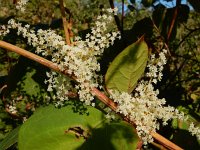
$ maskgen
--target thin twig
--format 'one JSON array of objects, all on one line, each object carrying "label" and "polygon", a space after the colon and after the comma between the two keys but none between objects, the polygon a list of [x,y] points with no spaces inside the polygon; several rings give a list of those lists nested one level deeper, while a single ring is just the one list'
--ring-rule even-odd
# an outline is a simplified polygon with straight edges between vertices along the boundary
[{"label": "thin twig", "polygon": [[170,141],[159,134],[155,132],[151,132],[152,137],[158,141],[160,142],[158,143],[162,143],[161,144],[166,146],[164,147],[166,147],[171,150],[184,150],[178,146]]},{"label": "thin twig", "polygon": [[66,39],[66,42],[69,46],[71,44],[70,41],[70,36],[68,28],[68,23],[66,19],[65,10],[63,2],[63,0],[59,0],[61,15],[62,15],[62,19],[63,23],[64,31]]},{"label": "thin twig", "polygon": [[124,28],[124,0],[122,0],[122,10],[121,23],[121,33],[123,36]]},{"label": "thin twig", "polygon": [[60,72],[64,74],[65,74],[74,80],[76,80],[76,77],[72,75],[68,74],[67,70],[63,71],[60,71],[57,65],[54,63],[46,59],[44,59],[44,58],[30,52],[16,46],[0,40],[0,47],[4,48],[11,51],[21,55],[25,57],[35,61],[47,67],[52,69],[53,70],[58,71],[56,72]]},{"label": "thin twig", "polygon": [[[162,35],[159,29],[156,25],[154,21],[153,20],[152,18],[151,20],[153,24],[153,26],[156,31],[159,35],[159,37],[162,41],[165,41],[165,39]],[[169,49],[169,46],[164,42],[164,46],[167,50],[168,51],[168,55],[171,56],[171,53]]]},{"label": "thin twig", "polygon": [[175,22],[177,18],[179,7],[179,6],[181,2],[181,0],[176,0],[176,6],[172,20],[170,26],[167,36],[167,43],[169,41],[172,31],[174,27]]},{"label": "thin twig", "polygon": [[190,30],[190,31],[187,35],[182,38],[182,39],[178,44],[177,46],[176,44],[176,48],[174,50],[175,52],[186,39],[187,38],[193,33],[196,31],[200,30],[200,28],[195,28],[197,29]]},{"label": "thin twig", "polygon": [[110,108],[114,111],[118,110],[117,109],[117,104],[115,103],[103,93],[96,88],[93,88],[92,91],[93,94],[96,95],[97,98],[99,99]]},{"label": "thin twig", "polygon": [[[57,71],[62,73],[66,75],[67,75],[72,78],[72,79],[76,80],[76,77],[72,75],[69,76],[70,75],[67,72],[67,70],[61,72],[58,67],[57,66],[57,65],[52,62],[34,54],[16,46],[6,42],[0,40],[0,47],[8,50],[11,51],[15,52],[21,55],[37,62],[55,71]],[[110,108],[115,111],[116,111],[117,107],[117,104],[115,103],[103,93],[96,88],[93,88],[91,91],[91,93],[95,95],[99,100],[105,104]],[[182,148],[181,148],[170,141],[162,136],[155,132],[151,132],[152,137],[154,138],[161,143],[167,147],[168,149],[173,150],[182,150]],[[125,120],[133,125],[135,124],[131,122],[127,119],[129,118],[122,118]]]}]

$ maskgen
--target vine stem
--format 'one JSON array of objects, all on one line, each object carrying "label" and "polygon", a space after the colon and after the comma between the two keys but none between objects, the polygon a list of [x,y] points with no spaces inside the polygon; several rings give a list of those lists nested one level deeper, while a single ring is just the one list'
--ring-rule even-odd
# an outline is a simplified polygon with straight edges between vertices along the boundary
[{"label": "vine stem", "polygon": [[68,21],[66,19],[66,15],[64,6],[63,1],[64,0],[59,0],[60,9],[62,17],[63,26],[66,39],[65,37],[66,41],[66,42],[69,46],[71,44],[70,41],[70,37],[69,30],[67,29],[69,29],[68,25]]},{"label": "vine stem", "polygon": [[[65,71],[60,71],[57,65],[54,63],[37,55],[32,53],[28,51],[11,44],[4,41],[0,40],[0,47],[5,49],[16,53],[30,59],[35,61],[55,71],[60,72],[66,75],[75,80],[76,80],[76,77],[72,75],[68,74],[67,70]],[[114,111],[118,110],[117,109],[117,104],[109,98],[106,95],[96,88],[92,88],[91,91],[91,93],[95,95],[99,100],[105,104]],[[167,139],[159,134],[155,132],[150,132],[150,133],[154,139],[155,139],[159,142],[166,146],[168,149],[173,150],[184,150],[178,146]],[[131,122],[126,118],[123,119],[125,120],[133,125],[135,124]]]},{"label": "vine stem", "polygon": [[168,43],[173,29],[176,21],[177,19],[178,12],[179,8],[180,3],[181,5],[181,0],[176,0],[176,5],[173,16],[170,26],[167,36],[167,41]]}]

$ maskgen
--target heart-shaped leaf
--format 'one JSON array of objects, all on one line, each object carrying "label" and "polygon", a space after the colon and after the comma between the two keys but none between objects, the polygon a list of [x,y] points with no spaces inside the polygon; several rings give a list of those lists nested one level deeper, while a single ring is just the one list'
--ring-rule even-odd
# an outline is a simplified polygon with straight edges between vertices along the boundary
[{"label": "heart-shaped leaf", "polygon": [[141,39],[134,43],[130,45],[121,52],[113,61],[110,65],[105,76],[105,81],[107,89],[114,89],[120,91],[131,93],[137,83],[138,79],[140,79],[145,69],[148,57],[148,47],[146,43],[144,41],[142,37]]},{"label": "heart-shaped leaf", "polygon": [[128,150],[132,147],[136,147],[138,142],[137,134],[132,126],[126,123],[122,122],[106,125],[104,115],[102,112],[95,108],[88,106],[86,111],[80,113],[74,112],[73,106],[68,106],[58,109],[53,106],[46,106],[38,109],[22,126],[19,133],[19,139],[18,144],[19,150],[55,150],[84,150],[93,149],[96,142],[95,149],[100,150],[107,148],[113,147],[113,150],[122,150],[120,149]]},{"label": "heart-shaped leaf", "polygon": [[74,149],[79,146],[85,141],[81,134],[79,138],[79,132],[86,131],[88,126],[90,126],[93,128],[100,124],[104,121],[102,118],[102,113],[96,109],[88,106],[88,113],[83,113],[82,115],[73,112],[73,108],[69,106],[58,109],[53,106],[46,106],[48,107],[39,108],[22,126],[20,130],[19,137],[19,141],[18,145],[20,150],[35,150],[33,149],[41,150],[70,149]]}]

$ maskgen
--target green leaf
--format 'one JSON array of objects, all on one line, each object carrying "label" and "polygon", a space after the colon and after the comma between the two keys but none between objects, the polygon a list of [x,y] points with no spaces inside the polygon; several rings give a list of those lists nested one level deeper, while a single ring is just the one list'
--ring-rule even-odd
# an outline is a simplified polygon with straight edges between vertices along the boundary
[{"label": "green leaf", "polygon": [[[108,125],[105,127],[109,126],[109,129],[104,127],[105,121],[104,114],[100,111],[92,107],[88,106],[86,112],[85,110],[80,112],[74,112],[74,108],[72,106],[68,106],[58,109],[52,106],[43,107],[38,109],[22,126],[19,133],[19,139],[18,144],[19,150],[56,150],[76,150],[80,149],[83,150],[85,146],[91,148],[93,143],[87,142],[97,138],[94,140],[97,144],[101,141],[105,141],[105,139],[101,139],[103,133],[105,137],[112,137],[112,143],[109,139],[106,145],[98,145],[97,149],[102,149],[102,147],[107,147],[117,145],[120,140],[122,144],[128,147],[136,145],[138,138],[132,138],[137,136],[133,129],[130,125],[119,124],[111,127]],[[101,133],[101,134],[96,131],[105,131]],[[116,148],[116,150],[120,150],[120,148]],[[120,132],[121,129],[124,132]],[[129,131],[132,130],[132,132]],[[119,132],[119,134],[116,133]]]},{"label": "green leaf", "polygon": [[91,150],[89,149],[96,150],[126,150],[137,149],[137,145],[139,141],[139,139],[134,128],[129,124],[127,122],[121,121],[122,122],[118,122],[107,124],[105,124],[103,128],[98,128],[94,130],[92,136],[80,147],[76,150]]},{"label": "green leaf", "polygon": [[141,39],[125,48],[114,60],[109,67],[105,76],[105,81],[107,89],[113,89],[130,93],[132,92],[137,83],[138,79],[140,79],[145,69],[148,57],[148,47],[146,43],[144,41],[142,37]]},{"label": "green leaf", "polygon": [[200,1],[196,0],[188,0],[190,4],[191,4],[195,11],[200,12]]},{"label": "green leaf", "polygon": [[[81,129],[86,130],[87,126],[95,127],[96,126],[103,121],[102,118],[102,113],[96,109],[89,107],[88,108],[89,115],[85,113],[81,115],[73,112],[72,107],[69,106],[58,109],[53,106],[49,106],[38,109],[24,124],[23,124],[20,130],[19,137],[19,149],[22,150],[34,150],[32,149],[42,150],[67,149],[74,149],[79,146],[84,142],[84,137],[76,138],[76,134],[73,129],[78,128],[80,127]],[[70,127],[72,129],[69,131]]]},{"label": "green leaf", "polygon": [[16,128],[9,133],[8,134],[4,139],[4,140],[0,142],[0,150],[5,150],[12,146],[13,144],[17,143],[18,138],[18,134],[20,127],[20,126]]}]

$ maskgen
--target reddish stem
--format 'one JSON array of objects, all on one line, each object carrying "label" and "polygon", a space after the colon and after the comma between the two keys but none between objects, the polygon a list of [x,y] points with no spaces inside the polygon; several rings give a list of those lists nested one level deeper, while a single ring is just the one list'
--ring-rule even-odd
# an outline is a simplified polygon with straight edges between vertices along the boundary
[{"label": "reddish stem", "polygon": [[64,7],[63,0],[59,0],[61,14],[62,16],[63,25],[66,39],[66,42],[69,46],[71,44],[70,41],[70,36],[68,28],[69,28],[68,25],[68,23],[66,19],[65,8]]},{"label": "reddish stem", "polygon": [[[16,46],[6,42],[0,40],[0,47],[8,50],[11,51],[15,52],[21,55],[37,62],[55,71],[57,71],[69,76],[73,79],[76,80],[76,77],[67,73],[67,70],[61,72],[57,66],[57,65],[52,62],[34,54]],[[95,95],[95,96],[99,98],[99,100],[105,104],[114,111],[116,111],[117,107],[117,104],[115,103],[103,93],[96,88],[93,88],[91,91],[91,93]],[[159,134],[155,132],[150,132],[151,136],[161,143],[167,147],[168,149],[173,150],[182,150],[182,148],[181,148],[170,141]],[[124,120],[130,123],[134,126],[136,125],[127,118],[128,117],[123,117]]]}]

